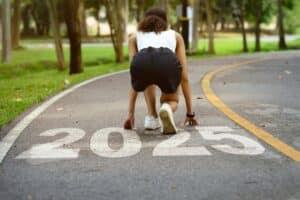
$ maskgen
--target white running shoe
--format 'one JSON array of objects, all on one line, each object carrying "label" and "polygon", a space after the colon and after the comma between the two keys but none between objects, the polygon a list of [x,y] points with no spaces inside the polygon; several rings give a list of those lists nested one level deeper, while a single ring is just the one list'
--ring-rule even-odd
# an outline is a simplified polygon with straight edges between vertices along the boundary
[{"label": "white running shoe", "polygon": [[175,134],[177,131],[174,120],[173,115],[173,114],[172,110],[169,104],[165,103],[161,106],[159,114],[162,124],[162,132],[165,134]]},{"label": "white running shoe", "polygon": [[146,115],[145,120],[145,121],[144,125],[145,129],[149,130],[153,130],[157,129],[161,127],[159,120],[159,119],[149,115]]}]

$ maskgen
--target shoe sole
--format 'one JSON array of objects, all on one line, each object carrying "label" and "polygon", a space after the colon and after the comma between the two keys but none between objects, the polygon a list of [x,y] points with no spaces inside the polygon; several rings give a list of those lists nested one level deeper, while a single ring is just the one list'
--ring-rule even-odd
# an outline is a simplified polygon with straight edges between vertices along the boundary
[{"label": "shoe sole", "polygon": [[151,131],[159,129],[161,127],[153,128],[146,128],[145,126],[145,130],[147,130]]},{"label": "shoe sole", "polygon": [[171,120],[171,116],[169,115],[168,111],[164,110],[160,110],[160,113],[159,113],[161,121],[162,121],[163,133],[164,134],[175,134],[176,132],[176,128],[172,122]]}]

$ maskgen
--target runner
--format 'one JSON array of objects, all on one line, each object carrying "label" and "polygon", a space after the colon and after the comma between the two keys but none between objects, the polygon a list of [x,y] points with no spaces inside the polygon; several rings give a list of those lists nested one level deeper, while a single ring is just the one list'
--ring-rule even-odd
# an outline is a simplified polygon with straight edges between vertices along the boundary
[{"label": "runner", "polygon": [[155,103],[155,96],[156,84],[160,89],[162,93],[160,100],[161,106],[159,116],[162,126],[162,132],[165,134],[171,134],[177,131],[172,113],[177,110],[179,98],[178,95],[179,85],[181,85],[182,91],[185,98],[187,112],[186,113],[185,125],[196,125],[198,124],[195,118],[195,114],[192,109],[191,94],[188,77],[184,42],[182,36],[173,30],[167,28],[167,19],[165,11],[159,8],[151,8],[145,13],[145,17],[140,23],[138,27],[138,31],[136,35],[132,35],[129,40],[129,52],[131,63],[130,71],[132,88],[130,89],[129,108],[128,117],[124,125],[124,129],[132,129],[134,125],[135,104],[138,93],[144,91],[145,98],[148,110],[148,114],[145,118],[145,129],[156,129],[160,128],[160,124],[156,110]]}]

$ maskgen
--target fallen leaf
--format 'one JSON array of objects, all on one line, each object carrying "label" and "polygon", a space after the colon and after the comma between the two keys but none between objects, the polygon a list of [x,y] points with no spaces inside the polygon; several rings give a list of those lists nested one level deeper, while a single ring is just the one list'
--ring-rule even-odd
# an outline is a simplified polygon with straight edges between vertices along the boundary
[{"label": "fallen leaf", "polygon": [[65,109],[61,107],[58,108],[56,108],[56,111],[63,111]]},{"label": "fallen leaf", "polygon": [[66,80],[65,78],[64,83],[66,86],[70,84],[70,82],[67,78]]}]

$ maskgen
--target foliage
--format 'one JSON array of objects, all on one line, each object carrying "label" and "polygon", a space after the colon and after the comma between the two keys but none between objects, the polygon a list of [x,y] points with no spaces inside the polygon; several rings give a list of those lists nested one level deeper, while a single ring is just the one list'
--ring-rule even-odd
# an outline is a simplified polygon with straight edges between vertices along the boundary
[{"label": "foliage", "polygon": [[[263,4],[262,13],[262,18],[261,22],[267,24],[269,24],[272,20],[275,15],[276,17],[276,2],[273,0],[261,0]],[[258,4],[256,4],[258,0],[246,0],[246,6],[245,4],[246,10],[245,9],[246,16],[246,20],[251,23],[253,23],[255,20],[255,12],[257,8],[256,5]]]},{"label": "foliage", "polygon": [[288,3],[286,3],[284,8],[285,18],[284,17],[285,28],[287,32],[292,34],[295,33],[300,34],[300,1],[298,0],[289,0]]}]

